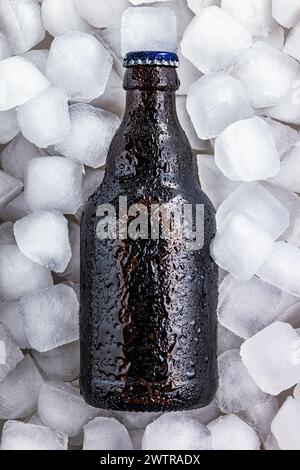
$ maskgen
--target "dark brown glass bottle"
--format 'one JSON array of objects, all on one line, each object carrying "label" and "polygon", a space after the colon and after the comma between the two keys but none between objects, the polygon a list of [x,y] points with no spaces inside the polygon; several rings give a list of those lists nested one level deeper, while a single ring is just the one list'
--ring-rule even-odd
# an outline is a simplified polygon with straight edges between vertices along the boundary
[{"label": "dark brown glass bottle", "polygon": [[[127,92],[127,102],[125,116],[109,150],[104,181],[86,204],[81,223],[81,309],[80,320],[81,342],[81,392],[88,403],[96,407],[132,411],[155,411],[184,410],[208,405],[214,395],[217,385],[216,344],[217,268],[210,256],[209,247],[215,232],[215,214],[211,203],[200,187],[195,159],[185,134],[178,121],[175,104],[175,93],[179,86],[174,60],[166,58],[164,54],[148,55],[135,54],[127,57],[124,87]],[[204,206],[204,247],[191,251],[181,239],[123,238],[100,239],[97,235],[99,228],[98,207],[113,206],[118,214],[121,197],[127,197],[127,205],[141,204],[150,210],[150,206],[164,204],[171,211],[184,204]]]}]

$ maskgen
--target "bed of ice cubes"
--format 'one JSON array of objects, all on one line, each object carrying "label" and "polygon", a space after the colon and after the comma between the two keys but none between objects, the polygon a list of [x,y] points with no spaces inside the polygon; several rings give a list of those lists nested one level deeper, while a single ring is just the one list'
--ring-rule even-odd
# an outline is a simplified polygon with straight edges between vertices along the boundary
[{"label": "bed of ice cubes", "polygon": [[[240,450],[300,450],[300,47],[300,0],[50,0],[49,0],[0,0],[0,412],[1,450],[131,449]],[[79,276],[79,223],[84,203],[102,181],[108,148],[124,112],[122,53],[131,50],[177,50],[182,65],[178,71],[181,82],[176,98],[179,118],[190,141],[197,160],[202,187],[211,199],[217,212],[217,233],[210,253],[221,269],[220,281],[218,358],[220,382],[216,397],[208,407],[180,413],[123,413],[94,409],[84,402],[78,388],[79,365],[78,300]]]}]

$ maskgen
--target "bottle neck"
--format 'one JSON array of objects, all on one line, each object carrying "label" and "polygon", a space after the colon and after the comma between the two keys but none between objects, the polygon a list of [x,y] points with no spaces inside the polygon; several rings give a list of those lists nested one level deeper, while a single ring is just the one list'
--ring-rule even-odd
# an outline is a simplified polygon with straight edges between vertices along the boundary
[{"label": "bottle neck", "polygon": [[176,110],[175,93],[179,86],[179,81],[175,67],[138,65],[127,68],[124,80],[124,87],[127,93],[125,114],[121,125],[111,146],[107,162],[107,171],[121,179],[134,177],[136,180],[146,178],[150,183],[159,180],[162,185],[174,188],[183,183],[182,179],[190,179],[191,174],[194,173],[194,160],[190,146],[184,133],[179,123]]}]

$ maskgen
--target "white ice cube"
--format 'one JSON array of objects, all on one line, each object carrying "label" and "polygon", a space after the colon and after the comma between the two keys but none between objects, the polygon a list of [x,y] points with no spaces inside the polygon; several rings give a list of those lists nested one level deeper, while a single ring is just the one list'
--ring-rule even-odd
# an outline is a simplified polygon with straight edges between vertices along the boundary
[{"label": "white ice cube", "polygon": [[203,190],[206,193],[213,203],[215,208],[218,208],[221,203],[234,191],[239,187],[240,183],[232,181],[226,178],[224,174],[218,168],[215,163],[213,155],[207,155],[201,154],[197,156],[198,169],[200,182]]},{"label": "white ice cube", "polygon": [[271,425],[272,432],[275,438],[278,443],[281,450],[300,450],[300,404],[296,399],[295,401],[292,397],[288,397],[278,412]]},{"label": "white ice cube", "polygon": [[142,446],[143,450],[175,450],[179,449],[184,450],[211,450],[211,436],[209,431],[206,426],[189,417],[182,413],[166,413],[147,426],[143,437]]},{"label": "white ice cube", "polygon": [[300,170],[300,141],[287,153],[283,157],[281,162],[280,173],[273,178],[273,182],[285,188],[295,192],[300,192],[300,184],[299,180]]},{"label": "white ice cube", "polygon": [[177,52],[177,39],[176,18],[173,12],[167,8],[140,7],[134,8],[127,8],[122,17],[122,25],[121,29],[122,35],[122,42],[121,47],[124,57],[128,52],[139,51],[162,51]]},{"label": "white ice cube", "polygon": [[180,124],[184,131],[192,148],[193,149],[202,150],[209,150],[209,142],[201,140],[197,135],[195,129],[193,125],[190,117],[187,111],[186,104],[186,96],[176,95],[176,102],[177,114]]},{"label": "white ice cube", "polygon": [[93,28],[81,17],[75,7],[74,0],[44,0],[42,4],[42,19],[45,29],[53,36],[61,35],[68,31],[73,31],[92,32]]},{"label": "white ice cube", "polygon": [[257,273],[258,276],[265,281],[297,297],[300,297],[300,249],[290,244],[280,241],[275,244],[275,248],[272,254],[260,268]]},{"label": "white ice cube", "polygon": [[18,108],[17,113],[19,126],[25,138],[39,147],[45,148],[60,141],[69,134],[71,127],[71,122],[68,107],[68,96],[64,89],[57,87],[50,87],[29,101]]},{"label": "white ice cube", "polygon": [[93,0],[74,0],[76,8],[81,17],[85,19],[90,24],[97,28],[104,28],[112,26],[117,26],[120,24],[121,18],[122,13],[131,5],[127,0],[101,0],[101,2]]},{"label": "white ice cube", "polygon": [[263,111],[264,115],[291,124],[300,125],[300,106],[299,108],[300,100],[300,92],[299,94],[300,86],[300,73],[298,72],[295,78],[292,83],[290,88],[288,92],[277,104],[277,105],[266,108]]},{"label": "white ice cube", "polygon": [[214,72],[225,70],[231,65],[242,57],[245,52],[252,46],[252,37],[248,31],[225,12],[216,6],[204,8],[193,20],[185,31],[181,45],[181,49],[184,56],[188,59],[203,73]]},{"label": "white ice cube", "polygon": [[222,72],[206,74],[190,87],[187,98],[187,109],[199,138],[204,139],[209,139],[217,137],[227,127],[234,122],[249,118],[253,116],[254,112],[250,105],[247,95],[241,83],[230,75]]},{"label": "white ice cube", "polygon": [[102,95],[105,89],[112,67],[113,60],[110,53],[96,38],[89,34],[76,31],[70,31],[60,36],[57,36],[52,43],[49,54],[47,66],[47,75],[50,81],[55,85],[64,88],[67,92],[71,100],[88,102]]},{"label": "white ice cube", "polygon": [[97,417],[84,426],[84,435],[83,450],[132,450],[132,444],[127,429],[120,422],[113,418],[105,417]]},{"label": "white ice cube", "polygon": [[0,112],[0,144],[5,144],[11,141],[20,131],[18,123],[17,118],[16,110],[12,109],[11,110],[3,111]]},{"label": "white ice cube", "polygon": [[0,304],[0,321],[10,332],[17,342],[21,349],[29,349],[30,347],[25,331],[23,321],[19,309],[19,302],[4,302]]},{"label": "white ice cube", "polygon": [[12,56],[13,54],[13,49],[12,44],[9,38],[1,31],[0,32],[0,60],[2,60]]},{"label": "white ice cube", "polygon": [[266,393],[277,395],[283,391],[288,389],[300,381],[300,340],[299,336],[292,326],[286,323],[277,321],[244,342],[241,348],[241,357],[250,374],[260,388]]},{"label": "white ice cube", "polygon": [[251,103],[254,108],[264,108],[278,104],[283,97],[288,93],[299,71],[299,64],[292,58],[280,51],[262,42],[256,42],[251,49],[249,49],[237,64],[232,68],[231,73],[243,83],[248,93]]},{"label": "white ice cube", "polygon": [[280,24],[285,27],[289,28],[295,25],[300,19],[300,5],[298,0],[272,0],[272,15],[275,20]]},{"label": "white ice cube", "polygon": [[24,58],[31,62],[39,69],[42,74],[46,76],[47,72],[47,64],[49,52],[49,49],[41,49],[37,50],[31,50],[21,54]]},{"label": "white ice cube", "polygon": [[51,380],[70,382],[78,378],[79,374],[79,340],[59,347],[50,351],[42,353],[33,350],[32,353],[33,357],[47,378]]},{"label": "white ice cube", "polygon": [[[25,103],[51,85],[46,78],[33,63],[19,56],[15,56],[0,61],[0,111],[8,110]],[[19,80],[21,76],[23,80]]]},{"label": "white ice cube", "polygon": [[212,445],[213,450],[260,450],[260,441],[255,431],[246,423],[236,415],[230,414],[226,416],[222,416],[208,424],[208,429],[211,431]]},{"label": "white ice cube", "polygon": [[[9,374],[24,357],[15,339],[4,325],[0,322],[0,382]],[[1,315],[0,320],[1,322]]]},{"label": "white ice cube", "polygon": [[105,162],[109,147],[111,143],[112,139],[120,124],[119,118],[115,115],[111,113],[92,106],[88,104],[82,104],[78,103],[70,106],[71,125],[70,132],[56,144],[55,149],[63,155],[73,160],[94,168],[102,166]]},{"label": "white ice cube", "polygon": [[53,271],[61,273],[65,270],[71,258],[71,248],[69,240],[68,225],[67,219],[62,215],[53,212],[45,211],[37,211],[21,219],[16,222],[14,228],[15,239],[20,250],[23,254],[33,261],[48,268]]},{"label": "white ice cube", "polygon": [[275,144],[280,158],[286,153],[291,150],[291,149],[298,139],[298,132],[294,129],[275,120],[268,118],[264,119],[270,127]]},{"label": "white ice cube", "polygon": [[61,277],[63,277],[67,279],[75,282],[79,282],[80,278],[80,226],[72,222],[69,222],[69,237],[71,248],[71,254],[72,252],[71,258],[65,270],[61,273]]},{"label": "white ice cube", "polygon": [[27,51],[44,39],[45,35],[45,30],[42,24],[40,7],[35,0],[18,0],[17,2],[14,0],[1,0],[0,5],[0,28],[9,38],[13,46],[13,50],[15,54]]},{"label": "white ice cube", "polygon": [[244,412],[255,406],[265,403],[270,399],[270,395],[264,394],[251,377],[247,369],[243,363],[240,356],[240,352],[237,348],[226,352],[218,358],[219,370],[219,387],[216,396],[217,402],[219,407],[222,412],[227,414],[232,413],[239,413]]},{"label": "white ice cube", "polygon": [[20,303],[20,312],[23,319],[26,334],[31,347],[40,352],[50,351],[58,347],[78,340],[78,312],[79,306],[77,297],[73,289],[63,284],[59,284],[51,288],[33,292],[22,297]]},{"label": "white ice cube", "polygon": [[70,384],[54,382],[48,382],[42,386],[38,402],[38,410],[39,416],[44,425],[54,430],[58,430],[63,432],[70,437],[77,436],[82,430],[83,425],[87,423],[96,416],[98,410],[86,404],[84,400],[81,396],[79,390],[74,387]]},{"label": "white ice cube", "polygon": [[33,210],[52,210],[67,214],[74,214],[82,204],[82,187],[83,167],[78,163],[72,161],[66,158],[50,156],[51,157],[35,158],[29,162],[25,178],[25,198],[29,206]]},{"label": "white ice cube", "polygon": [[54,431],[46,427],[42,426],[14,421],[11,420],[6,422],[3,429],[1,444],[1,449],[10,451],[27,450],[67,450],[68,439],[66,435],[59,431]]},{"label": "white ice cube", "polygon": [[246,282],[239,282],[229,275],[223,281],[220,286],[219,293],[218,315],[220,323],[225,327],[239,336],[246,339],[254,335],[280,317],[289,307],[297,302],[297,298],[283,292],[277,288],[266,283],[256,277]]},{"label": "white ice cube", "polygon": [[271,13],[271,0],[239,0],[238,4],[235,0],[222,0],[221,5],[223,10],[229,14],[242,25],[254,36],[261,36],[266,37],[271,28],[273,19]]},{"label": "white ice cube", "polygon": [[51,273],[48,269],[33,262],[21,253],[17,246],[7,246],[0,246],[0,298],[10,301],[19,300],[21,296],[39,289],[50,287],[53,283]]},{"label": "white ice cube", "polygon": [[219,207],[216,215],[217,223],[219,227],[223,224],[231,212],[241,212],[245,213],[251,217],[276,240],[281,235],[286,231],[289,226],[289,211],[266,189],[258,183],[245,183],[240,185],[238,189],[231,194]]},{"label": "white ice cube", "polygon": [[23,183],[19,180],[5,172],[0,169],[0,209],[2,208],[15,198],[19,194],[20,194],[23,188]]},{"label": "white ice cube", "polygon": [[249,182],[267,179],[278,174],[280,169],[280,160],[271,131],[267,123],[262,119],[258,117],[253,118],[240,121],[230,125],[216,140],[215,145],[215,161],[220,170],[230,179],[234,181],[242,181]]},{"label": "white ice cube", "polygon": [[4,171],[8,173],[12,176],[22,181],[24,180],[24,175],[28,162],[33,158],[37,158],[42,155],[42,151],[35,146],[22,136],[20,133],[18,136],[9,143],[1,153],[0,159],[1,165]]},{"label": "white ice cube", "polygon": [[30,356],[26,355],[24,358],[8,376],[4,380],[0,382],[0,419],[17,419],[29,417],[33,414],[37,407],[38,397],[43,381],[42,377]]},{"label": "white ice cube", "polygon": [[211,254],[217,264],[223,269],[230,272],[234,278],[245,281],[254,276],[263,264],[271,255],[274,249],[274,240],[253,218],[242,212],[232,212],[218,230],[217,234],[211,246]]}]

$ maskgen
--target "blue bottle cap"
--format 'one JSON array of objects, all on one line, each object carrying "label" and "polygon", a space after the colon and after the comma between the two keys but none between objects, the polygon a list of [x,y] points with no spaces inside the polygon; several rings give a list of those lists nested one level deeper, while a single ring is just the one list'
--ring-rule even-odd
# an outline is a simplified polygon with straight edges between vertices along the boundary
[{"label": "blue bottle cap", "polygon": [[140,65],[147,65],[151,66],[155,65],[160,66],[179,67],[179,61],[178,57],[176,53],[159,51],[141,51],[139,52],[131,52],[127,53],[124,59],[123,63],[124,67],[128,67]]}]

